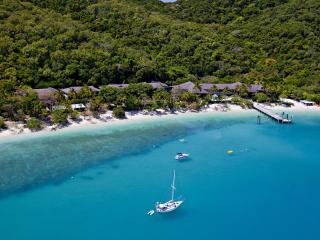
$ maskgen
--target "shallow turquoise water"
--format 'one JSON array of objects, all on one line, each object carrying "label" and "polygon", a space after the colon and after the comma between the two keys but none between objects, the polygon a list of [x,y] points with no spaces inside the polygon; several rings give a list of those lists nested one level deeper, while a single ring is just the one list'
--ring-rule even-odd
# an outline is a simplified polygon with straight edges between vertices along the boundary
[{"label": "shallow turquoise water", "polygon": [[[52,134],[48,136],[25,138],[0,143],[0,192],[2,196],[0,200],[0,239],[33,239],[193,239],[320,239],[320,161],[319,154],[320,118],[319,113],[295,114],[293,125],[278,125],[264,118],[262,125],[257,125],[255,121],[256,112],[246,114],[221,114],[217,116],[208,114],[177,118],[126,126],[95,128],[79,131]],[[177,171],[177,195],[182,194],[185,201],[181,208],[171,214],[149,216],[145,214],[156,201],[168,200],[173,169]],[[179,162],[173,159],[175,152],[184,151],[191,153],[191,160]],[[225,153],[229,149],[234,149],[234,155],[230,156]],[[178,138],[186,138],[186,143],[179,142]]]}]

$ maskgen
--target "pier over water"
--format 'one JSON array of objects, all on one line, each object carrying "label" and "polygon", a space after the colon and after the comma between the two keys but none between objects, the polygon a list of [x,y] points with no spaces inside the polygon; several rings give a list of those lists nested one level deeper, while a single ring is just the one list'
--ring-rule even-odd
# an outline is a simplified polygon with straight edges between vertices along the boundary
[{"label": "pier over water", "polygon": [[289,117],[285,118],[285,117],[278,114],[274,113],[271,111],[256,103],[253,103],[253,108],[266,115],[279,123],[292,123],[292,119],[289,119]]}]

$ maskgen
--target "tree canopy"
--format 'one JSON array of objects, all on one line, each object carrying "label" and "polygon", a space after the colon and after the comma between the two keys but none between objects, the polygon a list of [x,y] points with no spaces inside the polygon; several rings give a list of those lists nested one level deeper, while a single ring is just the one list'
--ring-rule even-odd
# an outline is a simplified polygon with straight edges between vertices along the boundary
[{"label": "tree canopy", "polygon": [[218,0],[214,1],[202,0],[179,0],[174,3],[163,3],[157,0],[30,0],[26,1],[4,0],[0,5],[0,81],[13,83],[14,87],[28,86],[33,88],[48,87],[65,87],[81,85],[105,85],[109,83],[136,83],[155,80],[173,84],[189,81],[198,82],[208,78],[213,82],[225,82],[240,81],[246,83],[261,82],[273,89],[275,85],[284,96],[299,96],[319,100],[320,84],[320,0]]}]

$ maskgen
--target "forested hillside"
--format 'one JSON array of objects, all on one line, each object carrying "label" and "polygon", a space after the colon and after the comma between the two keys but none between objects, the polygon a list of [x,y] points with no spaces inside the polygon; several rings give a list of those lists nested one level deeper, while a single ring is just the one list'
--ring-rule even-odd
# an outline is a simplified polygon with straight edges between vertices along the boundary
[{"label": "forested hillside", "polygon": [[0,82],[17,86],[44,87],[61,87],[88,84],[93,85],[102,85],[110,83],[127,83],[157,80],[171,84],[189,81],[231,82],[240,81],[248,83],[261,82],[274,91],[287,97],[303,97],[319,101],[320,85],[320,1],[316,0],[188,0],[179,0],[175,3],[166,4],[155,0],[32,0],[27,1],[5,0],[0,5]]}]

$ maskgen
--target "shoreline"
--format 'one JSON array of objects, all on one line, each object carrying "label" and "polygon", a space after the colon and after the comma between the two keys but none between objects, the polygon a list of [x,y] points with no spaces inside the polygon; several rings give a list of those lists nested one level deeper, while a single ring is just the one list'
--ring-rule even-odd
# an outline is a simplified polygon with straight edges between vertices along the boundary
[{"label": "shoreline", "polygon": [[[59,132],[67,132],[65,131],[84,129],[93,126],[104,126],[109,127],[121,124],[138,123],[144,121],[148,121],[179,116],[188,116],[206,113],[222,114],[243,113],[252,111],[256,111],[253,109],[245,109],[233,104],[227,104],[227,109],[224,104],[211,104],[206,108],[196,112],[190,111],[186,111],[166,112],[161,114],[153,112],[147,113],[143,111],[133,112],[126,112],[126,119],[118,119],[113,117],[111,111],[101,114],[96,118],[92,116],[80,116],[78,121],[73,121],[69,119],[69,125],[58,127],[54,125],[46,126],[41,130],[37,131],[32,131],[23,124],[21,123],[10,123],[8,129],[0,131],[0,139],[6,138],[6,140],[11,139],[15,139],[22,136],[41,136],[45,134]],[[266,105],[266,108],[273,111],[306,112],[312,112],[319,111],[320,107],[316,106],[306,106],[298,102],[292,100],[294,105],[290,107],[286,107],[274,104]]]},{"label": "shoreline", "polygon": [[133,123],[138,123],[144,121],[151,121],[159,119],[169,118],[173,118],[177,116],[184,116],[197,115],[203,113],[226,113],[245,112],[251,109],[243,109],[239,106],[230,104],[227,109],[222,108],[222,104],[211,104],[208,108],[201,110],[197,112],[189,111],[184,112],[182,111],[171,112],[167,112],[160,114],[154,112],[150,113],[144,113],[143,111],[133,112],[126,112],[126,119],[118,119],[112,116],[112,111],[109,111],[103,114],[100,114],[98,118],[91,116],[80,116],[80,121],[74,121],[69,119],[69,124],[65,125],[67,126],[57,127],[56,125],[46,126],[41,130],[37,131],[32,131],[25,126],[21,123],[14,123],[4,130],[0,132],[0,139],[4,137],[12,139],[23,136],[39,136],[44,134],[53,133],[65,132],[67,131],[83,129],[94,126],[104,126],[108,127]]}]

